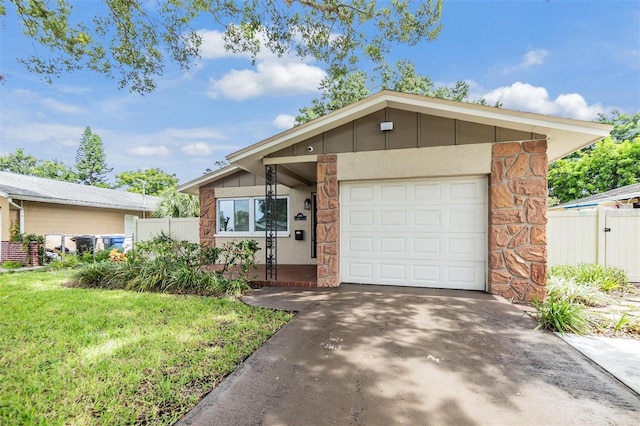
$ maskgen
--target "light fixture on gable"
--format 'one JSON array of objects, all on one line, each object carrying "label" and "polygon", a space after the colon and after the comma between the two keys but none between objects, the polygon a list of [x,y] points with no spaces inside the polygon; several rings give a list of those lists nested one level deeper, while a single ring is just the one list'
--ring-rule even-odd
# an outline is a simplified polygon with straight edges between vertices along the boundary
[{"label": "light fixture on gable", "polygon": [[393,130],[393,122],[381,122],[380,125],[380,130],[383,131],[389,131]]}]

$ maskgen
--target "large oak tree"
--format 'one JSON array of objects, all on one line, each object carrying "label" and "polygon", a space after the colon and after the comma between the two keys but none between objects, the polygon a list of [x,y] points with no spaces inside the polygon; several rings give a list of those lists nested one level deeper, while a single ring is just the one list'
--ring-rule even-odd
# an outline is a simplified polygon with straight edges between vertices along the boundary
[{"label": "large oak tree", "polygon": [[[353,70],[363,58],[375,64],[383,63],[393,46],[401,44],[412,46],[422,41],[435,39],[441,30],[440,20],[443,0],[438,0],[377,2],[373,0],[256,0],[234,1],[204,0],[158,0],[154,2],[139,0],[108,0],[78,3],[67,0],[0,0],[0,16],[20,22],[24,34],[45,49],[34,49],[32,54],[20,59],[29,69],[48,78],[79,69],[87,69],[115,78],[119,87],[142,93],[154,91],[157,77],[162,74],[169,59],[185,70],[193,64],[203,40],[197,29],[214,28],[223,30],[227,49],[234,52],[249,52],[254,59],[262,49],[281,55],[291,53],[325,62],[329,69]],[[93,19],[82,21],[90,7]]]}]

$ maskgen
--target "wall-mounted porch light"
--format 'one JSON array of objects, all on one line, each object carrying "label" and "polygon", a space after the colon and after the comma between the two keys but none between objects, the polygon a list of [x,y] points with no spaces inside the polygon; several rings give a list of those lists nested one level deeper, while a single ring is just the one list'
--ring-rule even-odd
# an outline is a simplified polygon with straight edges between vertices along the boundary
[{"label": "wall-mounted porch light", "polygon": [[307,198],[304,202],[304,209],[307,210],[311,210],[311,199]]}]

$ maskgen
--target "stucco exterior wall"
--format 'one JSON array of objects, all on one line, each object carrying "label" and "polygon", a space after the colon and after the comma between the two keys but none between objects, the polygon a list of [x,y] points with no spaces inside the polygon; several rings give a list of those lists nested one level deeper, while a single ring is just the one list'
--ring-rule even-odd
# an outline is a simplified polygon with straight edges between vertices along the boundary
[{"label": "stucco exterior wall", "polygon": [[463,176],[468,175],[488,175],[491,170],[491,143],[454,146],[441,146],[425,148],[417,148],[389,151],[378,151],[336,154],[338,166],[337,175],[338,181],[427,177]]},{"label": "stucco exterior wall", "polygon": [[[278,196],[289,195],[289,234],[285,236],[281,235],[277,237],[278,264],[316,264],[316,259],[311,257],[311,219],[312,212],[304,209],[304,202],[315,191],[315,187],[298,186],[293,188],[289,188],[279,184],[277,190]],[[215,207],[217,200],[224,198],[247,197],[263,197],[265,192],[265,186],[228,187],[214,187],[215,195],[212,200],[209,195],[207,201],[208,211],[201,212],[201,228],[204,219],[208,222],[214,223],[215,211],[212,218],[210,214],[211,206]],[[248,238],[256,240],[261,248],[257,255],[257,259],[260,263],[264,263],[264,244],[265,238],[263,233],[258,234],[235,236],[230,235],[214,234],[212,243],[219,247],[226,242]],[[201,243],[210,244],[211,237],[210,232],[203,234],[201,230]],[[295,240],[295,230],[304,230],[304,241]],[[302,213],[306,218],[306,220],[297,221],[293,219],[298,213]],[[205,192],[207,188],[201,188],[201,200]]]},{"label": "stucco exterior wall", "polygon": [[0,241],[9,241],[10,237],[10,229],[11,223],[10,210],[8,202],[6,198],[0,196]]}]

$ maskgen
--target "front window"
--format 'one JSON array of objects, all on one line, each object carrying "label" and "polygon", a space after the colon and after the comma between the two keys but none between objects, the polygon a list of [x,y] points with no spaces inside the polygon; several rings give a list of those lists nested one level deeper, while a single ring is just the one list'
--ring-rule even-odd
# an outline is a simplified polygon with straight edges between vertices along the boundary
[{"label": "front window", "polygon": [[[265,232],[265,220],[266,202],[264,198],[237,198],[233,199],[218,199],[218,220],[217,229],[218,233],[242,233],[249,234]],[[276,201],[276,230],[280,233],[288,233],[289,229],[289,218],[288,198],[278,198]]]}]

